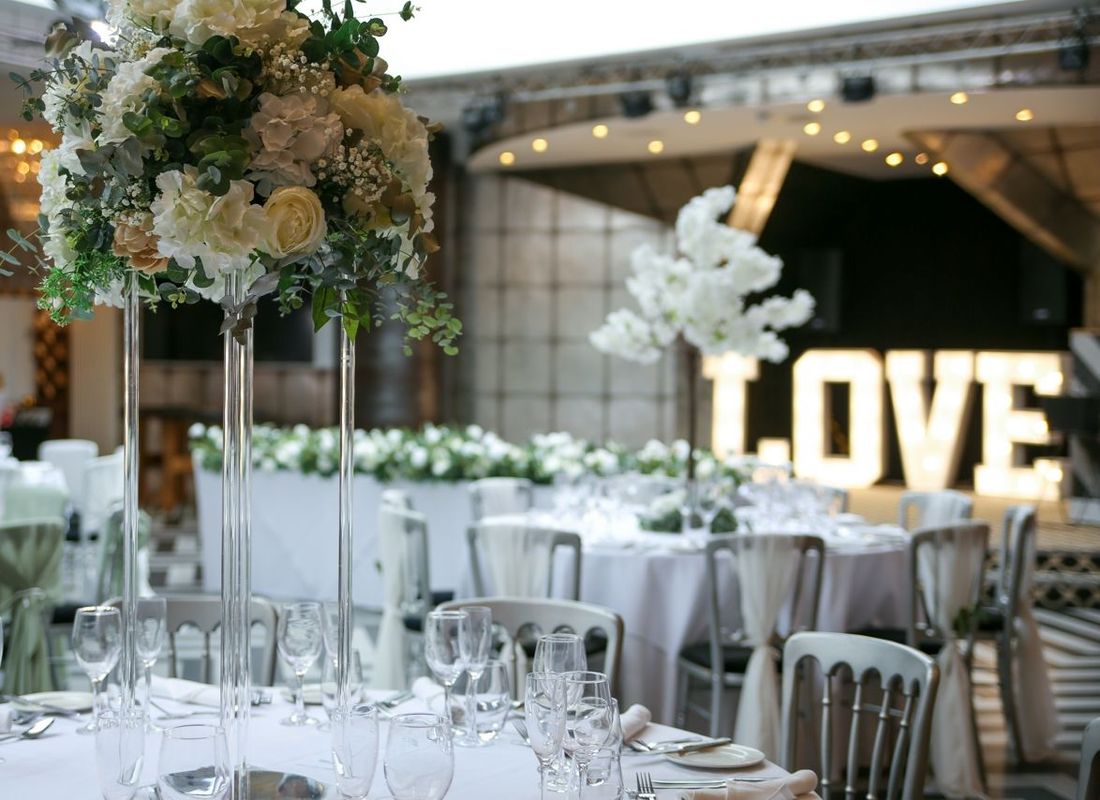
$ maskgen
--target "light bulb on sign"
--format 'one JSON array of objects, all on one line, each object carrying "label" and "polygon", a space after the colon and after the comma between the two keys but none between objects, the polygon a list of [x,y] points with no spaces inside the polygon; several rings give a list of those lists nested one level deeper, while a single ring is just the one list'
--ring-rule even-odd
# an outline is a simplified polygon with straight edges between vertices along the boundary
[{"label": "light bulb on sign", "polygon": [[719,356],[706,356],[703,361],[703,376],[713,381],[712,440],[712,449],[720,459],[730,455],[742,455],[745,450],[746,382],[757,380],[759,372],[757,359],[740,356],[734,352]]}]

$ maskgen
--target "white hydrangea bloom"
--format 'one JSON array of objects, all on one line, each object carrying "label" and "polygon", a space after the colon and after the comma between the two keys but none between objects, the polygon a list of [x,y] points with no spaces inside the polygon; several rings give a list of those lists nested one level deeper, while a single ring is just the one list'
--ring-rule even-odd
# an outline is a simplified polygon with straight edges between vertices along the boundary
[{"label": "white hydrangea bloom", "polygon": [[151,68],[159,64],[164,57],[176,51],[171,48],[154,48],[139,60],[120,63],[102,95],[102,104],[98,110],[103,130],[97,140],[101,144],[119,143],[133,136],[132,132],[124,126],[123,117],[126,113],[140,110],[143,106],[142,96],[145,92],[158,86],[157,81],[146,73]]},{"label": "white hydrangea bloom", "polygon": [[262,38],[271,25],[281,18],[286,9],[285,0],[183,0],[177,4],[170,25],[170,33],[200,46],[215,35],[227,36],[235,35],[247,44]]}]

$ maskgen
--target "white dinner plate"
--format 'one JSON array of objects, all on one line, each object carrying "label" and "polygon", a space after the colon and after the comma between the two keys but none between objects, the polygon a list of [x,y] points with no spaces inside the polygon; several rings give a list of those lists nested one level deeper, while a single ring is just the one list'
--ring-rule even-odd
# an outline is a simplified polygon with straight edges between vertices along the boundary
[{"label": "white dinner plate", "polygon": [[[305,705],[322,705],[322,697],[321,684],[317,683],[308,683],[304,685],[304,696],[303,700]],[[282,688],[282,697],[289,702],[294,702],[294,691],[288,687]]]},{"label": "white dinner plate", "polygon": [[754,748],[735,744],[729,744],[705,750],[682,753],[670,753],[663,755],[667,760],[685,767],[712,769],[734,769],[750,767],[762,763],[765,759],[764,753]]},{"label": "white dinner plate", "polygon": [[13,701],[12,706],[21,711],[41,711],[33,703],[40,703],[61,708],[67,711],[78,712],[83,712],[91,710],[93,702],[92,694],[86,692],[66,691],[53,691],[28,694],[22,698],[28,702]]}]

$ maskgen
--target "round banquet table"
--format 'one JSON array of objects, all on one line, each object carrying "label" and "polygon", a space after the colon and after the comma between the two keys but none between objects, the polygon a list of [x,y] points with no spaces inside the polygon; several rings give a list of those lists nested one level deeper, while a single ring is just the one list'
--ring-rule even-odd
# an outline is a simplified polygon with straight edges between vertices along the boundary
[{"label": "round banquet table", "polygon": [[[35,798],[65,800],[98,800],[101,796],[97,784],[94,737],[74,733],[80,722],[58,717],[50,730],[39,739],[0,744],[0,753],[7,760],[0,764],[0,783],[3,798]],[[476,749],[456,747],[454,779],[445,800],[538,800],[536,759],[509,724],[492,745]],[[278,723],[292,708],[276,691],[271,704],[253,709],[250,743],[250,763],[256,768],[290,772],[318,780],[331,787],[335,780],[329,753],[329,731],[315,728],[288,728]],[[789,773],[770,762],[732,773],[692,770],[670,763],[659,756],[641,755],[625,750],[622,759],[624,786],[633,790],[637,771],[647,771],[656,779],[711,779],[725,775],[744,777],[782,777]],[[147,734],[142,787],[155,783],[160,734]],[[379,760],[370,798],[388,797],[381,763],[387,735],[383,721]],[[656,741],[683,737],[685,732],[659,725],[649,725],[642,734],[645,739]],[[398,714],[427,710],[421,701],[413,699],[397,708]],[[173,711],[194,711],[197,707],[158,698],[158,702]],[[168,725],[215,720],[214,716],[201,716]],[[324,717],[321,707],[308,707],[312,715]],[[323,796],[336,800],[334,787]],[[138,793],[141,800],[151,796],[148,792]],[[371,693],[375,699],[387,693]]]},{"label": "round banquet table", "polygon": [[[587,544],[583,545],[580,600],[612,609],[623,617],[625,633],[618,689],[624,704],[646,702],[658,722],[673,723],[676,715],[677,660],[684,646],[708,640],[709,593],[705,553],[678,536],[646,533],[631,544]],[[843,632],[874,626],[904,626],[908,596],[908,555],[906,539],[899,536],[889,542],[828,541],[817,624],[817,630]],[[561,548],[555,554],[552,594],[563,598],[572,585],[573,552]],[[720,571],[720,599],[732,615],[722,622],[736,624],[739,602],[736,577],[732,568]],[[469,577],[460,583],[458,596],[471,596]],[[807,620],[805,607],[796,619]],[[811,599],[803,593],[804,604]]]}]

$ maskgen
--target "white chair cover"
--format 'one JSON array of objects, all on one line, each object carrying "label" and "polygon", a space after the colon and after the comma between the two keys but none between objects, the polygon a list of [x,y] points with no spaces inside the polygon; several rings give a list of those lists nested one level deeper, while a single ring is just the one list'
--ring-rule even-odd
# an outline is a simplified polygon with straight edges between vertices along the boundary
[{"label": "white chair cover", "polygon": [[794,538],[778,534],[756,537],[752,544],[739,550],[735,565],[740,589],[742,624],[748,640],[754,647],[745,674],[739,697],[734,736],[736,742],[762,750],[772,761],[780,757],[780,687],[777,667],[779,652],[770,642],[800,572],[801,555]]},{"label": "white chair cover", "polygon": [[86,464],[98,455],[98,445],[90,440],[63,439],[45,441],[39,447],[38,456],[40,460],[53,464],[63,473],[73,505],[80,513],[84,512],[83,476]]},{"label": "white chair cover", "polygon": [[530,482],[524,479],[508,478],[487,478],[473,482],[470,488],[473,497],[474,515],[475,521],[484,518],[525,513],[530,509],[532,496]]},{"label": "white chair cover", "polygon": [[972,715],[970,679],[962,650],[963,643],[956,638],[954,622],[960,610],[973,603],[978,572],[986,557],[985,542],[976,537],[969,548],[957,540],[941,540],[937,546],[922,546],[918,552],[918,572],[924,604],[932,623],[945,638],[945,643],[937,658],[940,674],[940,684],[933,715],[930,754],[937,785],[941,793],[950,798],[975,798],[984,796],[979,760],[972,734]]},{"label": "white chair cover", "polygon": [[[902,499],[903,503],[907,500],[913,503],[917,511],[915,520],[909,530],[915,530],[923,528],[946,526],[964,520],[970,519],[972,515],[972,501],[966,495],[954,490],[944,490],[942,491],[914,492],[904,492]],[[904,527],[908,526],[907,520],[903,519],[899,523]]]},{"label": "white chair cover", "polygon": [[379,511],[379,541],[378,545],[383,581],[383,610],[376,645],[374,666],[370,684],[375,688],[402,688],[406,685],[408,663],[405,638],[403,604],[406,598],[411,556],[406,529],[406,519],[409,512],[402,512],[384,504]]},{"label": "white chair cover", "polygon": [[[1040,760],[1052,756],[1056,751],[1055,739],[1059,729],[1058,717],[1047,665],[1043,655],[1039,630],[1032,609],[1032,592],[1035,562],[1035,538],[1031,537],[1024,559],[1023,569],[1020,582],[1015,623],[1017,642],[1013,664],[1016,690],[1014,700],[1020,725],[1019,734],[1024,757],[1029,761]],[[1015,552],[1015,541],[1008,541],[1008,552]],[[1013,535],[1021,534],[1017,527]]]},{"label": "white chair cover", "polygon": [[117,504],[123,502],[124,486],[124,473],[123,458],[120,453],[92,459],[85,464],[82,480],[83,509],[81,513],[81,529],[82,537],[94,531],[99,531]]},{"label": "white chair cover", "polygon": [[501,523],[493,523],[479,527],[478,538],[483,565],[488,572],[489,582],[486,593],[496,596],[521,597],[545,597],[549,584],[552,554],[551,542],[554,532],[525,525]]}]

